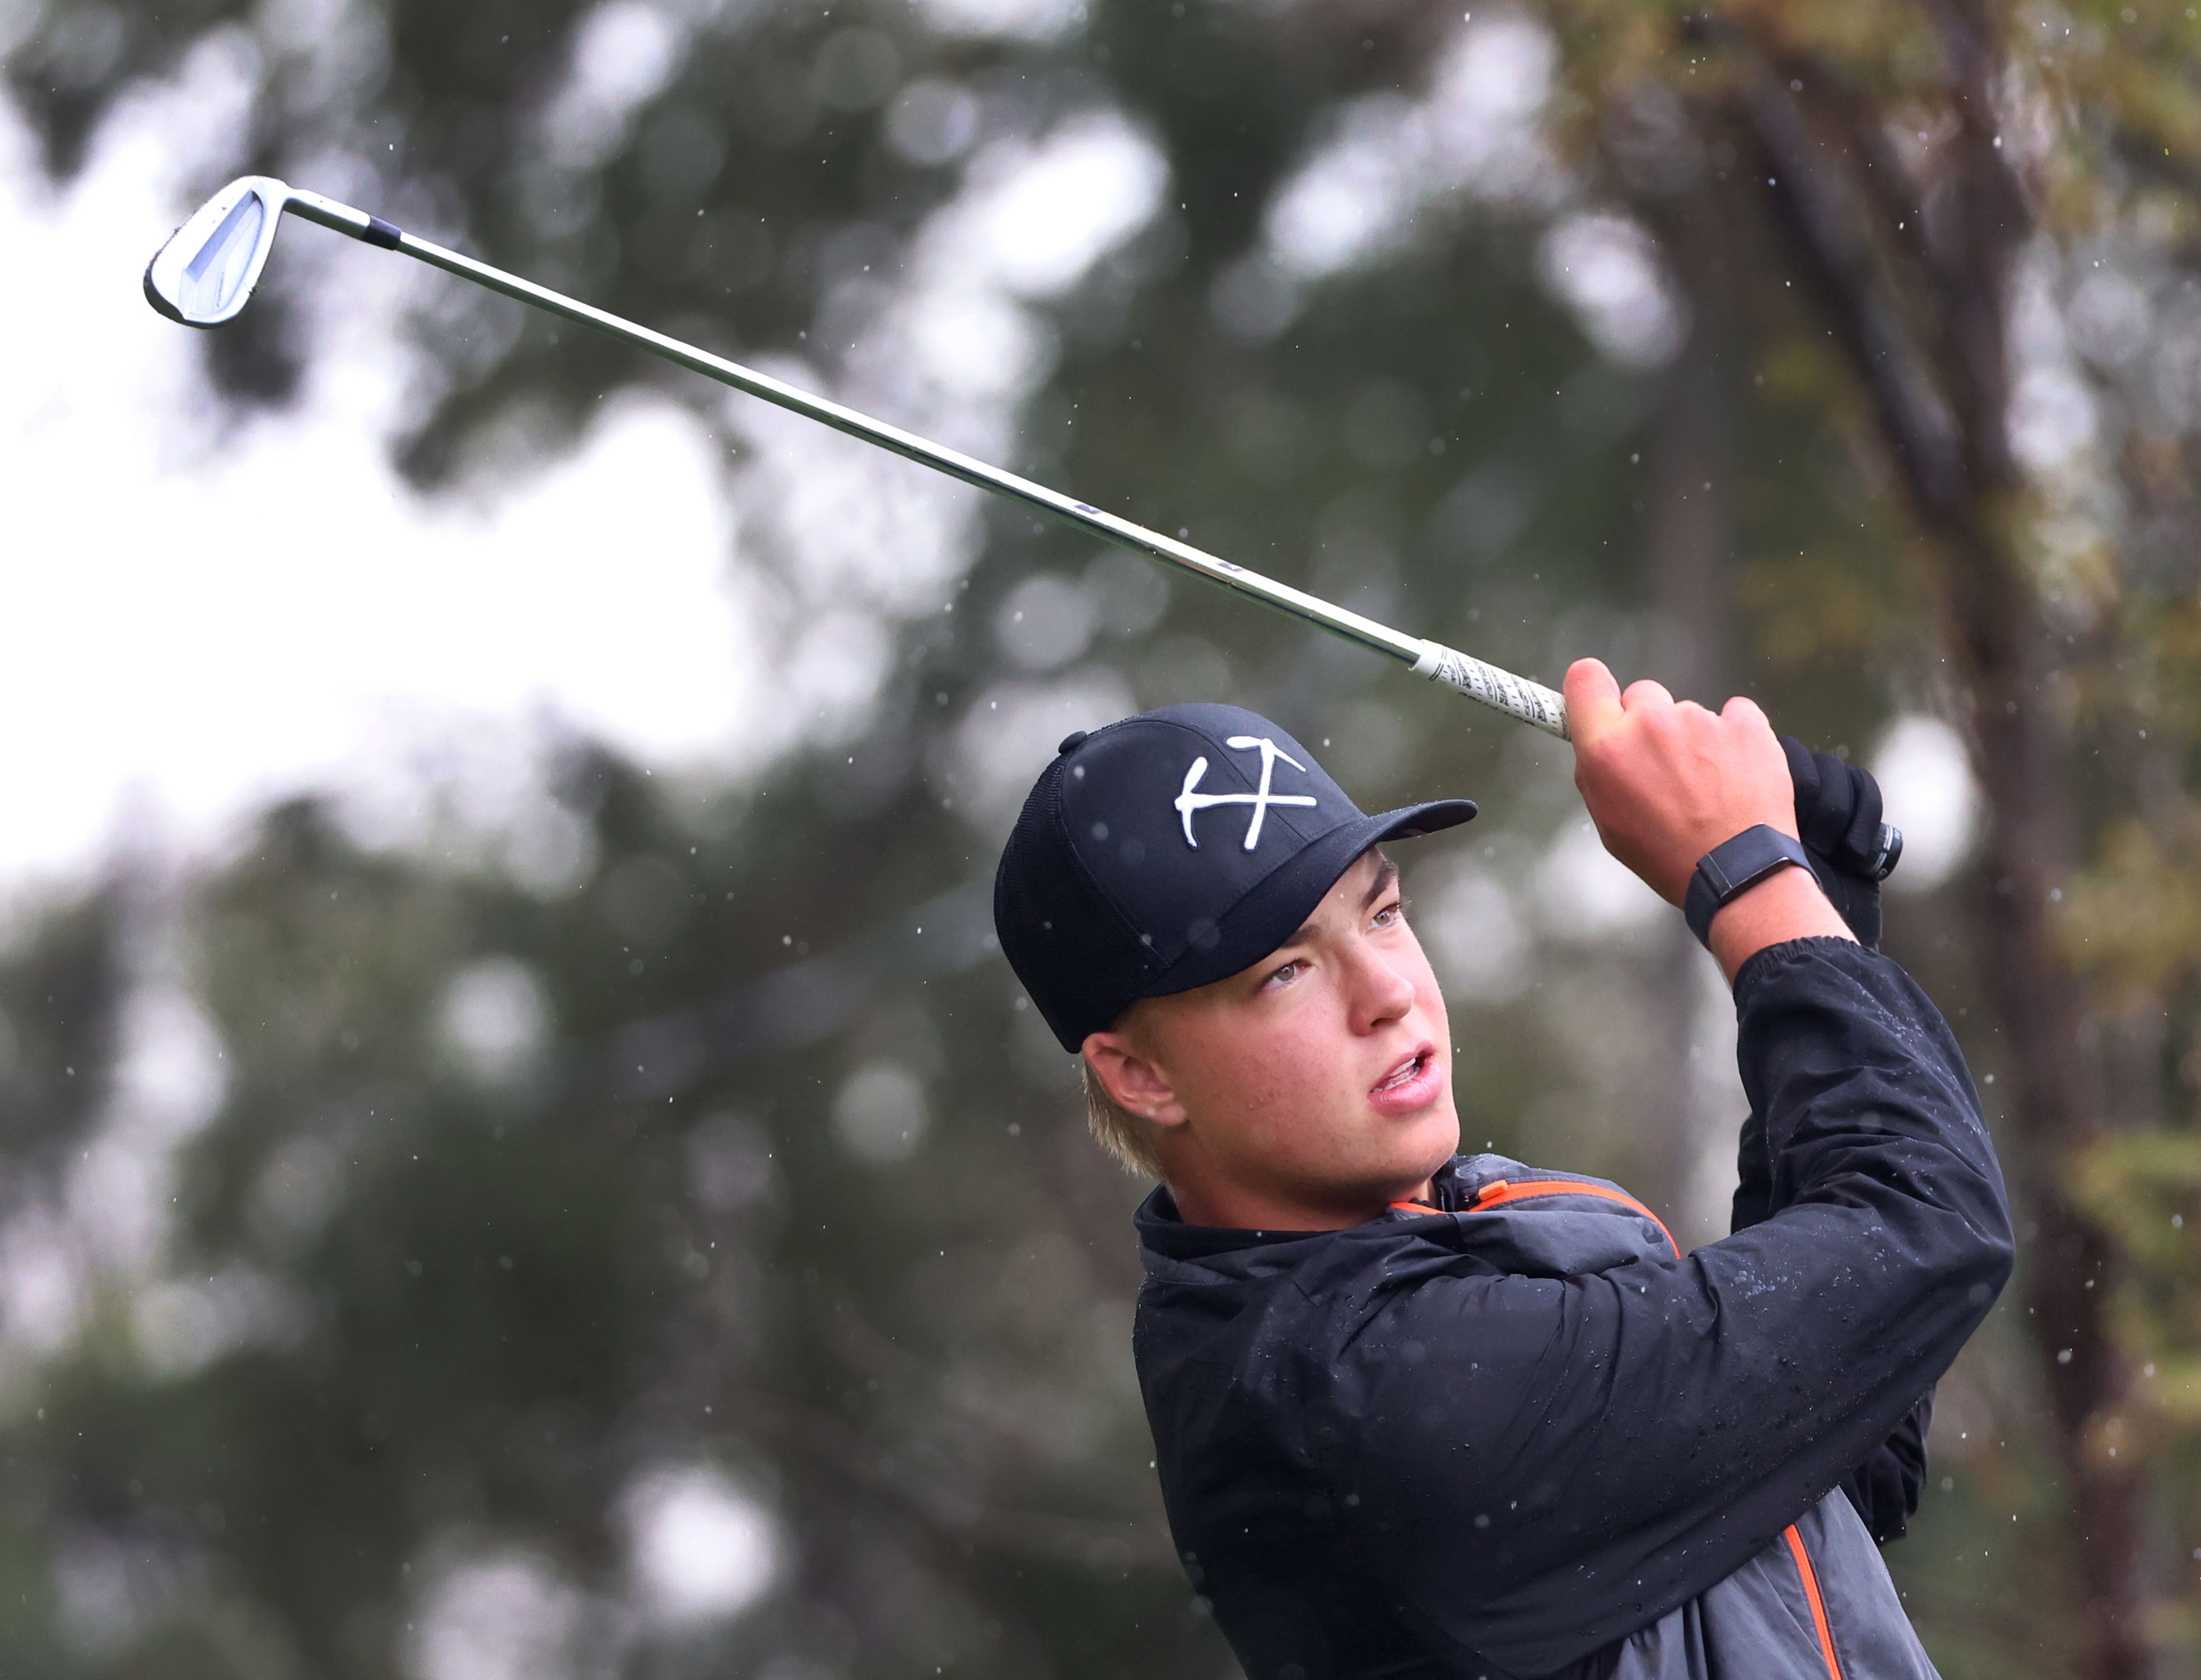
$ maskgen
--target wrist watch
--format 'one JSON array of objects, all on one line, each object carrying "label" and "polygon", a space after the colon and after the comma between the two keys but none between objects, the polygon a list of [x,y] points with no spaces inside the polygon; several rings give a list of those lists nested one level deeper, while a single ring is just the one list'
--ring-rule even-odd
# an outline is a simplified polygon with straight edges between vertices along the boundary
[{"label": "wrist watch", "polygon": [[1691,932],[1709,949],[1709,929],[1717,912],[1744,891],[1774,873],[1793,865],[1811,870],[1809,857],[1799,841],[1767,825],[1759,823],[1709,850],[1699,861],[1686,892],[1683,913]]}]

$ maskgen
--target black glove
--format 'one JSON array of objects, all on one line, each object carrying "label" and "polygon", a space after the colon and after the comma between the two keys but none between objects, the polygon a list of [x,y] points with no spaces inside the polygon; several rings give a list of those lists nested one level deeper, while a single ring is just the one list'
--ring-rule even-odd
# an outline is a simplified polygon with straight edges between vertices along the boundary
[{"label": "black glove", "polygon": [[1894,869],[1903,846],[1900,831],[1882,822],[1882,794],[1871,774],[1828,753],[1814,753],[1793,737],[1780,736],[1793,781],[1798,832],[1825,893],[1862,944],[1877,950],[1883,922],[1878,884]]}]

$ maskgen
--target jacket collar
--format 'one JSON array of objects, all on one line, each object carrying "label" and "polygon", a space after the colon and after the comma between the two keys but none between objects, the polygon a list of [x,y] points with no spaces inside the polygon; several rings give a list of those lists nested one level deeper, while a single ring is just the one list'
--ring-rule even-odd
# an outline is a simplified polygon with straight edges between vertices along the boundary
[{"label": "jacket collar", "polygon": [[[1252,1275],[1294,1268],[1318,1248],[1336,1241],[1389,1244],[1410,1237],[1474,1252],[1501,1270],[1565,1275],[1675,1257],[1673,1242],[1654,1215],[1619,1187],[1584,1175],[1543,1171],[1501,1155],[1457,1154],[1432,1177],[1429,1205],[1395,1204],[1374,1219],[1341,1231],[1277,1232],[1193,1225],[1183,1221],[1167,1185],[1158,1185],[1136,1212],[1134,1222],[1147,1272],[1176,1275],[1186,1263],[1210,1273]],[[1573,1215],[1561,1225],[1547,1216]]]}]

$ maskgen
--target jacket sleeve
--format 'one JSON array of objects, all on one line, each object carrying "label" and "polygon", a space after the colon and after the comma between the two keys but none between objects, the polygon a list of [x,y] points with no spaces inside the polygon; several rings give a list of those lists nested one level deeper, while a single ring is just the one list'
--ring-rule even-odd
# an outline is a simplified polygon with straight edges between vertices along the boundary
[{"label": "jacket sleeve", "polygon": [[[1926,1446],[1934,1406],[1930,1390],[1899,1424],[1892,1435],[1842,1483],[1844,1491],[1876,1542],[1884,1545],[1904,1536],[1920,1502],[1928,1467]],[[1744,1122],[1740,1142],[1738,1183],[1733,1202],[1732,1231],[1739,1231],[1762,1221],[1772,1213],[1772,1169],[1764,1117],[1754,1109]]]},{"label": "jacket sleeve", "polygon": [[1768,1216],[1685,1257],[1573,1276],[1494,1275],[1476,1265],[1464,1215],[1349,1299],[1327,1302],[1327,1345],[1309,1348],[1311,1427],[1361,1552],[1429,1649],[1527,1674],[1547,1673],[1634,1631],[1733,1573],[1823,1495],[1873,1464],[1987,1313],[2011,1269],[2012,1240],[2000,1173],[1960,1051],[1933,1005],[1893,961],[1843,941],[1813,939],[1770,948],[1746,962],[1735,984],[1742,1080],[1766,1132]]}]

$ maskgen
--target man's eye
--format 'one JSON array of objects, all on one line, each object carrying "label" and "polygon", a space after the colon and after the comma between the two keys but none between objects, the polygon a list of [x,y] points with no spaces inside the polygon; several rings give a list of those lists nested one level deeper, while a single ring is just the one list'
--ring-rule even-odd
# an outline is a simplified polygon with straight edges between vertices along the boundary
[{"label": "man's eye", "polygon": [[1289,984],[1305,966],[1302,962],[1296,960],[1283,965],[1271,973],[1264,982],[1264,988],[1267,989]]},{"label": "man's eye", "polygon": [[1388,927],[1403,923],[1406,918],[1406,905],[1402,899],[1387,905],[1375,913],[1374,925],[1382,927]]}]

